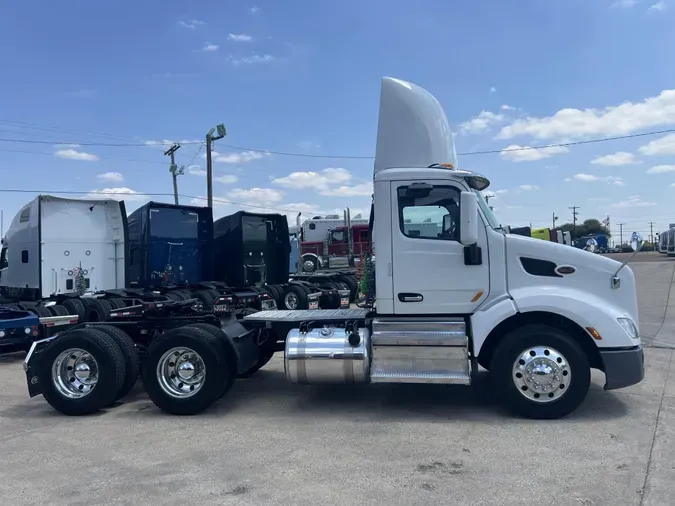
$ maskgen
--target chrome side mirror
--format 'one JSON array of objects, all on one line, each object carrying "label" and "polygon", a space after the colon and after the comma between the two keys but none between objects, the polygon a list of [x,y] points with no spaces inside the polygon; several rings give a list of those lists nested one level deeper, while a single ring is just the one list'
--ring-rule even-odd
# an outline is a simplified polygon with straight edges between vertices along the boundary
[{"label": "chrome side mirror", "polygon": [[630,242],[632,250],[636,252],[640,251],[644,245],[644,242],[642,237],[640,233],[636,232],[633,232],[631,236]]},{"label": "chrome side mirror", "polygon": [[597,250],[598,246],[598,244],[597,240],[593,238],[589,238],[586,242],[586,243],[583,249],[592,253],[593,253]]}]

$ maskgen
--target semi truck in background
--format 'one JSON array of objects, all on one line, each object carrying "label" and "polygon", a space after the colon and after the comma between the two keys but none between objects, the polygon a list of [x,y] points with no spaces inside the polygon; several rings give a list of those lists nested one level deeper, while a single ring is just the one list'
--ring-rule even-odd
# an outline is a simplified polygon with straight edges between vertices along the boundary
[{"label": "semi truck in background", "polygon": [[[228,236],[228,241],[215,240],[213,219],[210,208],[149,202],[127,216],[124,201],[70,199],[41,195],[22,208],[12,222],[2,242],[0,257],[0,301],[25,305],[41,317],[77,314],[81,321],[106,319],[110,310],[131,305],[139,300],[157,299],[184,300],[195,298],[205,307],[210,307],[216,299],[225,294],[230,295],[233,310],[266,309],[293,302],[291,309],[316,309],[323,303],[326,308],[349,305],[343,299],[346,291],[353,300],[352,292],[346,284],[324,286],[300,280],[289,281],[288,262],[279,270],[275,262],[283,250],[286,260],[290,251],[288,229],[280,236],[262,238],[273,249],[260,247],[260,238],[249,233]],[[239,255],[235,260],[230,253],[235,250],[253,255],[254,250],[266,262],[265,277],[252,279],[248,260]],[[240,275],[228,280],[234,271],[214,270],[225,261],[236,262],[236,268],[250,270],[243,282]],[[269,215],[265,223],[286,223],[286,218],[280,215]],[[231,219],[242,221],[244,229],[247,222],[239,213]]]},{"label": "semi truck in background", "polygon": [[571,246],[572,244],[571,234],[569,231],[565,231],[558,229],[541,228],[533,229],[529,227],[521,227],[517,228],[509,228],[510,232],[515,234],[534,238]]}]

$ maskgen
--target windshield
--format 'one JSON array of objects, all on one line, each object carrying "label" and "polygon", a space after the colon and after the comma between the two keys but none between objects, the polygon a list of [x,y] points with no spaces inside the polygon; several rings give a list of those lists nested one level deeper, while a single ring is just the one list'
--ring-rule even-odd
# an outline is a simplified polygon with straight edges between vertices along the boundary
[{"label": "windshield", "polygon": [[479,206],[486,217],[490,226],[494,229],[500,229],[501,226],[494,213],[486,201],[484,196],[480,190],[473,189],[477,196]]},{"label": "windshield", "polygon": [[150,212],[151,222],[150,229],[151,237],[156,239],[160,238],[165,240],[198,239],[199,233],[199,218],[196,212],[183,209],[173,208],[163,208],[161,209],[152,209]]}]

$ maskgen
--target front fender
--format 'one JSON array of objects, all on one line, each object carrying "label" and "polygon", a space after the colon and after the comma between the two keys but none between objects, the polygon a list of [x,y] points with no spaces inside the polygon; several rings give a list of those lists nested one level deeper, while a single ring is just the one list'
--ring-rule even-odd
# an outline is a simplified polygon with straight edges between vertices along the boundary
[{"label": "front fender", "polygon": [[[516,289],[510,292],[519,313],[525,313],[535,311],[543,311],[561,315],[573,321],[583,328],[594,328],[602,336],[600,340],[594,340],[599,348],[629,347],[638,345],[641,341],[632,339],[618,322],[617,318],[632,318],[624,311],[607,300],[577,289],[539,286],[539,287]],[[638,322],[634,322],[633,322],[638,329]]]},{"label": "front fender", "polygon": [[317,266],[319,267],[323,267],[323,262],[322,257],[321,257],[314,253],[303,253],[301,257],[301,261],[304,261],[305,258],[311,258],[316,261]]}]

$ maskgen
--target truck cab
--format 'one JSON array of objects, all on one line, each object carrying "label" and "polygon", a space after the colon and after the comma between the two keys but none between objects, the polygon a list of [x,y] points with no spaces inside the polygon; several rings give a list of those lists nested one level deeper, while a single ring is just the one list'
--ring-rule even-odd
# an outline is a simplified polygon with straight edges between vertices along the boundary
[{"label": "truck cab", "polygon": [[[525,417],[556,418],[573,411],[584,399],[590,386],[590,368],[605,372],[605,389],[617,389],[637,383],[644,378],[644,361],[638,326],[638,312],[635,276],[627,264],[549,240],[544,241],[506,232],[482,195],[491,183],[484,175],[455,168],[448,162],[455,159],[451,129],[441,105],[429,92],[411,83],[393,78],[382,79],[374,174],[374,192],[371,216],[376,263],[364,266],[365,278],[374,277],[375,300],[371,310],[348,310],[344,313],[268,315],[263,312],[246,318],[251,323],[273,319],[299,322],[299,326],[287,334],[285,352],[286,374],[289,381],[304,383],[348,383],[371,382],[471,384],[472,373],[479,365],[490,371],[497,395],[507,408]],[[642,247],[641,235],[633,233],[632,241],[635,252]],[[426,223],[424,228],[409,229],[405,223]]]},{"label": "truck cab", "polygon": [[[350,227],[345,225],[333,228],[327,231],[322,241],[301,242],[300,246],[302,252],[303,272],[313,272],[320,269],[343,268],[353,265],[353,259],[349,256],[358,257],[364,253],[371,251],[371,237],[369,224],[357,224]],[[352,236],[352,250],[350,254],[350,229]]]}]

